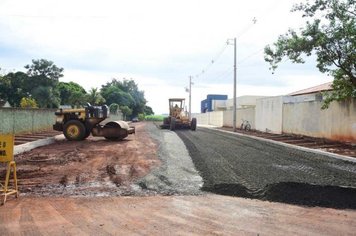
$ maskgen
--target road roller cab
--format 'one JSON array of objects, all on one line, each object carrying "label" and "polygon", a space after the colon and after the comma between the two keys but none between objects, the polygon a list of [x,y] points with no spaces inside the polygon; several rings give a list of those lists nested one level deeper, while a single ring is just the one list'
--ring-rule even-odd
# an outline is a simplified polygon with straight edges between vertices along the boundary
[{"label": "road roller cab", "polygon": [[106,123],[102,125],[100,123],[109,117],[109,110],[106,105],[100,106],[91,106],[89,103],[85,108],[75,109],[60,109],[55,112],[56,117],[56,121],[54,125],[53,124],[53,129],[59,131],[63,131],[64,136],[71,141],[75,140],[76,141],[84,140],[91,134],[94,136],[101,136],[107,139],[112,140],[121,140],[125,138],[130,134],[135,133],[134,127],[130,127],[126,122],[122,121],[111,121]]}]

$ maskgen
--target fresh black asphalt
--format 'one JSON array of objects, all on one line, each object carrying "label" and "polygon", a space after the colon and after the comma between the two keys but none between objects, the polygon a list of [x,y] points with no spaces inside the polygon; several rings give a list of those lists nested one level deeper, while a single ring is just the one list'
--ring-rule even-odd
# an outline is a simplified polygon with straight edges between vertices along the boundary
[{"label": "fresh black asphalt", "polygon": [[197,131],[183,130],[177,130],[176,132],[186,146],[196,168],[202,177],[204,182],[202,190],[219,194],[295,204],[300,205],[356,209],[356,163],[349,162],[332,158],[322,155],[299,150],[253,139],[249,137],[243,137],[200,127]]}]

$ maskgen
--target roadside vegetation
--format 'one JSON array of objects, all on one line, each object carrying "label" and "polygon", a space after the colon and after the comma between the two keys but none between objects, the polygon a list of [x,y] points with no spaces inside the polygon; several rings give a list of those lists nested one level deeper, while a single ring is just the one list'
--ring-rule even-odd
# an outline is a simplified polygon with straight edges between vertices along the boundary
[{"label": "roadside vegetation", "polygon": [[152,108],[146,105],[147,102],[144,96],[144,92],[139,90],[138,86],[133,79],[112,79],[112,81],[102,85],[100,89],[96,88],[91,88],[88,92],[80,85],[74,82],[58,82],[63,75],[64,69],[55,65],[53,62],[45,59],[32,60],[32,64],[27,65],[23,68],[27,69],[26,73],[21,71],[0,74],[0,98],[9,102],[11,106],[15,107],[34,108],[57,108],[61,105],[67,105],[73,107],[80,107],[84,105],[88,102],[93,105],[101,105],[106,104],[110,107],[110,111],[115,114],[119,109],[127,119],[141,115],[150,115],[154,114]]},{"label": "roadside vegetation", "polygon": [[298,31],[291,29],[284,35],[280,35],[277,41],[271,46],[269,45],[265,47],[265,60],[269,62],[273,71],[277,68],[278,64],[282,62],[283,58],[287,58],[295,63],[304,63],[304,56],[316,55],[316,65],[320,72],[328,74],[334,78],[332,86],[333,91],[327,95],[322,108],[327,108],[332,101],[341,101],[356,98],[356,8],[356,4],[354,0],[314,0],[294,6],[292,12],[302,12],[304,17],[308,20],[305,26]]},{"label": "roadside vegetation", "polygon": [[160,121],[162,122],[165,116],[161,115],[148,115],[143,118],[147,121]]}]

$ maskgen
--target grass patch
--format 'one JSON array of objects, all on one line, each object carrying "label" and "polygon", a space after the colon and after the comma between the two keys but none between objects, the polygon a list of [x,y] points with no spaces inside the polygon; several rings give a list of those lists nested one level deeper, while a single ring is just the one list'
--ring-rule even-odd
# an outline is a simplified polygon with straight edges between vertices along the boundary
[{"label": "grass patch", "polygon": [[145,120],[150,121],[163,121],[163,119],[167,116],[159,115],[147,115],[149,116],[145,116]]}]

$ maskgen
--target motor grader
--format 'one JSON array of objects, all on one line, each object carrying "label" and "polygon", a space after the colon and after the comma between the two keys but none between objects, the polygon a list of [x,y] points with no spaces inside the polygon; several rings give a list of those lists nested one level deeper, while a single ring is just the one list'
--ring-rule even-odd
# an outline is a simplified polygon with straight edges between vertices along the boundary
[{"label": "motor grader", "polygon": [[197,126],[197,119],[195,118],[190,119],[187,113],[184,109],[185,98],[170,98],[169,101],[169,116],[164,118],[163,123],[163,125],[161,125],[161,128],[169,128],[170,130],[181,129],[185,129],[183,128],[190,129],[194,131],[195,131]]},{"label": "motor grader", "polygon": [[109,110],[107,105],[99,106],[93,106],[88,103],[86,107],[78,109],[60,109],[55,112],[56,120],[55,124],[53,125],[53,129],[58,131],[62,131],[67,140],[74,141],[78,141],[86,139],[89,135],[105,137],[106,139],[115,141],[116,140],[121,140],[125,138],[130,134],[135,133],[135,128],[130,126],[124,121],[111,121],[104,124],[99,124],[104,120],[109,117]]}]

